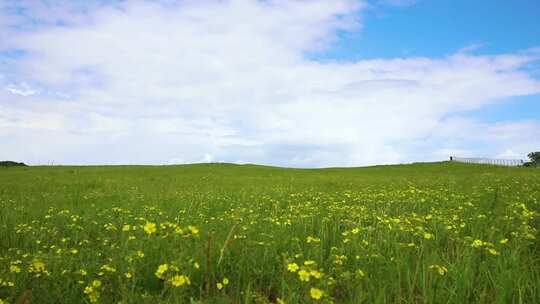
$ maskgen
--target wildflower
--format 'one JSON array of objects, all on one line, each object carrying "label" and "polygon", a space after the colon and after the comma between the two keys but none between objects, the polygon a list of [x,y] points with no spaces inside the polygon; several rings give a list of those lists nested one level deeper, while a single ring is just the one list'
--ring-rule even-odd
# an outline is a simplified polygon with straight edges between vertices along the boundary
[{"label": "wildflower", "polygon": [[292,272],[296,272],[299,268],[299,266],[295,263],[289,263],[287,268],[288,270],[288,271]]},{"label": "wildflower", "polygon": [[0,281],[0,286],[3,287],[14,287],[15,285],[15,283],[10,281],[3,281],[1,278]]},{"label": "wildflower", "polygon": [[424,234],[423,238],[428,240],[433,238],[434,236],[433,234],[429,233],[424,233]]},{"label": "wildflower", "polygon": [[157,231],[156,224],[154,223],[148,222],[144,225],[143,229],[149,236]]},{"label": "wildflower", "polygon": [[433,269],[439,273],[439,275],[443,276],[444,275],[448,272],[448,269],[446,267],[438,265],[433,265],[429,266],[429,269]]},{"label": "wildflower", "polygon": [[169,268],[168,264],[163,264],[159,265],[155,273],[156,277],[160,278],[158,279],[163,279],[164,272],[165,273],[168,269]]},{"label": "wildflower", "polygon": [[179,287],[184,285],[186,284],[190,284],[189,278],[187,276],[183,275],[175,275],[170,279],[170,283],[175,287]]},{"label": "wildflower", "polygon": [[19,273],[21,272],[21,268],[19,266],[15,265],[10,265],[10,269],[9,267],[10,272],[15,273]]},{"label": "wildflower", "polygon": [[102,266],[101,265],[100,269],[105,271],[112,272],[116,272],[116,269],[113,267],[107,264],[106,264]]},{"label": "wildflower", "polygon": [[310,291],[310,295],[312,299],[318,300],[322,298],[323,296],[323,291],[317,288],[311,288]]},{"label": "wildflower", "polygon": [[224,285],[228,285],[229,283],[229,279],[225,277],[222,281],[222,282]]},{"label": "wildflower", "polygon": [[89,298],[91,303],[96,303],[98,301],[100,294],[101,293],[94,291],[96,292],[93,292],[89,294]]},{"label": "wildflower", "polygon": [[313,236],[308,236],[306,240],[308,244],[309,243],[318,243],[320,242],[320,238],[312,237]]},{"label": "wildflower", "polygon": [[189,225],[191,226],[188,226],[187,228],[193,236],[194,235],[198,235],[199,233],[199,231],[197,227],[193,226]]},{"label": "wildflower", "polygon": [[499,254],[495,249],[491,248],[487,249],[487,251],[492,255],[499,255]]},{"label": "wildflower", "polygon": [[503,239],[498,243],[503,244],[507,244],[509,240],[506,238],[504,239]]},{"label": "wildflower", "polygon": [[484,244],[484,242],[480,240],[476,239],[478,240],[474,240],[472,244],[472,247],[479,248],[483,246]]},{"label": "wildflower", "polygon": [[302,281],[306,281],[306,282],[310,280],[310,273],[304,270],[300,270],[298,273],[299,279]]},{"label": "wildflower", "polygon": [[364,277],[365,275],[365,274],[361,269],[357,269],[355,273],[356,278],[359,279]]},{"label": "wildflower", "polygon": [[223,284],[220,282],[216,284],[216,287],[219,289],[217,290],[221,290],[223,288]]},{"label": "wildflower", "polygon": [[129,272],[127,272],[124,274],[127,279],[131,279],[133,275]]},{"label": "wildflower", "polygon": [[28,272],[32,273],[36,273],[38,277],[41,273],[47,273],[45,269],[45,263],[39,260],[35,260],[30,266],[29,265]]},{"label": "wildflower", "polygon": [[91,284],[85,287],[84,292],[86,294],[87,294],[91,303],[96,303],[98,300],[100,296],[99,288],[100,288],[102,284],[101,281],[97,280],[94,280]]},{"label": "wildflower", "polygon": [[310,275],[317,279],[320,279],[322,277],[322,273],[318,271],[314,270],[312,270],[311,272],[310,270]]},{"label": "wildflower", "polygon": [[123,231],[125,232],[130,231],[131,227],[130,225],[126,224],[127,225],[123,225],[122,230]]},{"label": "wildflower", "polygon": [[32,265],[37,272],[41,272],[45,270],[45,264],[41,261],[34,261]]}]

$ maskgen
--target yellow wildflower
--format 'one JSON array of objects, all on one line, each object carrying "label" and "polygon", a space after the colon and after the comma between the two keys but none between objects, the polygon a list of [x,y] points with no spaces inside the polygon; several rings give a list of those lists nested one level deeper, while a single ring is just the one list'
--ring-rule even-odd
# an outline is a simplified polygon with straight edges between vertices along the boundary
[{"label": "yellow wildflower", "polygon": [[322,298],[323,296],[323,291],[317,288],[311,288],[310,291],[310,295],[312,299],[318,300]]},{"label": "yellow wildflower", "polygon": [[221,290],[223,288],[223,284],[219,282],[219,283],[216,284],[216,287],[219,289],[217,290]]},{"label": "yellow wildflower", "polygon": [[9,267],[10,272],[15,273],[19,273],[21,272],[21,268],[18,266],[14,265],[10,265],[10,269]]},{"label": "yellow wildflower", "polygon": [[310,273],[302,269],[298,273],[299,279],[302,281],[306,281],[306,282],[310,280]]},{"label": "yellow wildflower", "polygon": [[189,278],[187,276],[183,275],[175,275],[170,279],[170,283],[175,287],[179,287],[184,285],[186,284],[190,284]]},{"label": "yellow wildflower", "polygon": [[100,269],[105,271],[112,272],[116,272],[116,269],[113,267],[107,264],[106,264],[102,266],[101,265]]},{"label": "yellow wildflower", "polygon": [[311,272],[310,270],[310,275],[317,279],[320,279],[322,277],[322,273],[318,271],[314,270],[312,270]]},{"label": "yellow wildflower", "polygon": [[360,269],[357,269],[355,273],[357,279],[363,278],[365,275],[364,271]]},{"label": "yellow wildflower", "polygon": [[38,273],[45,272],[45,263],[39,260],[35,260],[29,267],[28,271],[31,273]]},{"label": "yellow wildflower", "polygon": [[188,226],[187,228],[193,236],[194,235],[198,235],[199,233],[199,231],[197,227],[193,226],[189,225],[191,226]]},{"label": "yellow wildflower", "polygon": [[299,268],[299,266],[295,263],[289,263],[287,268],[288,270],[288,271],[292,272],[296,272]]},{"label": "yellow wildflower", "polygon": [[313,243],[311,242],[318,243],[320,242],[320,238],[312,237],[313,236],[308,236],[306,239],[307,243]]},{"label": "yellow wildflower", "polygon": [[476,239],[478,240],[474,240],[472,244],[472,247],[479,248],[483,246],[484,244],[484,242],[480,240]]},{"label": "yellow wildflower", "polygon": [[491,248],[487,249],[487,251],[492,255],[499,255],[499,254],[495,249]]},{"label": "yellow wildflower", "polygon": [[154,223],[148,222],[144,225],[143,229],[146,233],[150,235],[156,232],[157,231],[156,224]]},{"label": "yellow wildflower", "polygon": [[91,303],[96,303],[98,301],[100,294],[99,292],[94,292],[90,294],[89,293],[89,298]]},{"label": "yellow wildflower", "polygon": [[168,269],[169,268],[168,264],[162,264],[158,266],[158,268],[155,273],[156,277],[163,279],[164,272],[165,273]]},{"label": "yellow wildflower", "polygon": [[98,280],[94,280],[91,284],[85,287],[84,292],[86,294],[87,294],[91,303],[96,303],[98,300],[100,296],[99,287],[101,287],[102,283]]},{"label": "yellow wildflower", "polygon": [[439,273],[439,275],[443,276],[444,275],[448,272],[448,269],[446,267],[438,265],[433,265],[429,266],[429,269],[433,269]]}]

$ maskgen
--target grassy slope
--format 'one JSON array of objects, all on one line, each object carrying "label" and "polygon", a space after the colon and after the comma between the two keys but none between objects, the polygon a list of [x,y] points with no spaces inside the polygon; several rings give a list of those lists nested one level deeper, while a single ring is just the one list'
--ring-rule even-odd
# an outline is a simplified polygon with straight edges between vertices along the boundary
[{"label": "grassy slope", "polygon": [[[35,303],[78,302],[91,299],[82,290],[94,280],[100,280],[99,302],[150,303],[157,301],[183,303],[191,299],[209,302],[274,302],[279,298],[291,303],[312,301],[309,290],[316,287],[324,292],[323,300],[339,302],[486,302],[540,302],[538,219],[540,192],[540,170],[451,163],[447,162],[365,168],[289,169],[249,165],[209,164],[155,167],[144,166],[0,168],[0,279],[15,283],[14,287],[0,287],[0,298],[14,302],[26,293]],[[178,274],[189,275],[192,285],[176,288],[157,279],[154,273],[159,264],[179,265]],[[323,278],[311,277],[309,282],[301,281],[297,274],[285,270],[288,263],[302,264],[306,260],[314,260],[317,266],[305,266],[306,270],[322,272]],[[166,220],[185,230],[188,225],[197,226],[200,235],[174,234],[174,227],[159,227]],[[35,261],[45,261],[49,274],[28,273],[28,267]],[[147,222],[158,224],[158,231],[148,236],[141,228]],[[134,262],[124,258],[142,250],[146,256]],[[226,276],[232,283],[219,291],[215,285]],[[21,260],[21,272],[9,272],[9,264]],[[135,231],[121,232],[124,223],[138,227]],[[433,265],[447,268],[448,272],[440,275]],[[113,266],[115,272],[99,269],[104,265]],[[483,241],[478,248],[471,246],[475,240]],[[135,275],[130,279],[123,277],[126,271]],[[306,242],[308,235],[321,241]],[[192,267],[195,262],[201,265],[200,270]],[[89,273],[82,277],[80,268]],[[509,238],[507,245],[499,242]]]}]

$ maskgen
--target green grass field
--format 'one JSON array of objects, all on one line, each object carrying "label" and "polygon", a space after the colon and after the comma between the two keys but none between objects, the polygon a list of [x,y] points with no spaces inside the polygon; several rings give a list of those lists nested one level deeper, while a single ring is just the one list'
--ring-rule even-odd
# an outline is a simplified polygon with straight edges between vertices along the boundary
[{"label": "green grass field", "polygon": [[300,170],[247,165],[214,164],[154,167],[146,166],[0,168],[0,303],[385,303],[540,303],[540,244],[538,237],[540,202],[540,170],[446,163],[438,163],[342,169]]}]

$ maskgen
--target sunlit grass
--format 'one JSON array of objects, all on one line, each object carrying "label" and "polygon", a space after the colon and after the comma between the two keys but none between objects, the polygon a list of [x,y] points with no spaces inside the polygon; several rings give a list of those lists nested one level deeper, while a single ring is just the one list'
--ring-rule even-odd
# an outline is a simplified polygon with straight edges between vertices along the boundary
[{"label": "sunlit grass", "polygon": [[350,169],[305,170],[219,164],[157,167],[37,167],[0,169],[0,299],[6,303],[189,303],[470,303],[540,303],[540,249],[538,238],[540,199],[540,170],[442,163]]}]

